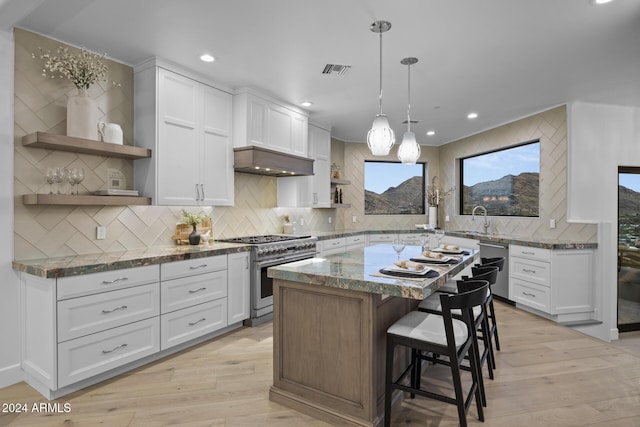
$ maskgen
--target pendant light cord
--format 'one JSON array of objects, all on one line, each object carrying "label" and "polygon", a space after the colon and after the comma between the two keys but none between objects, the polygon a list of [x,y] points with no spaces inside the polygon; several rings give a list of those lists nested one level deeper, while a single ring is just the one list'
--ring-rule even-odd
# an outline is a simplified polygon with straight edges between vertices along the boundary
[{"label": "pendant light cord", "polygon": [[410,126],[411,126],[410,113],[410,92],[411,94],[410,87],[411,82],[410,73],[410,69],[411,65],[409,62],[408,67],[408,98],[407,119],[407,129],[409,133],[411,131]]},{"label": "pendant light cord", "polygon": [[382,85],[382,30],[379,34],[380,39],[379,48],[380,53],[379,76],[380,80],[379,81],[380,92],[379,93],[379,114],[382,115],[382,94],[383,90]]}]

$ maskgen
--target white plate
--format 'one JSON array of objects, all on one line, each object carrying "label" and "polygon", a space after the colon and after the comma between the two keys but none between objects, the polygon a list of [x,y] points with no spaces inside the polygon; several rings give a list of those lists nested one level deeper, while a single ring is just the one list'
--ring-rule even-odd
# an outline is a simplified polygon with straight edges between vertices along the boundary
[{"label": "white plate", "polygon": [[414,268],[405,268],[399,267],[395,265],[391,265],[382,269],[383,270],[395,272],[412,274],[417,275],[424,275],[428,273],[431,269],[426,267],[422,270],[419,270],[419,271]]}]

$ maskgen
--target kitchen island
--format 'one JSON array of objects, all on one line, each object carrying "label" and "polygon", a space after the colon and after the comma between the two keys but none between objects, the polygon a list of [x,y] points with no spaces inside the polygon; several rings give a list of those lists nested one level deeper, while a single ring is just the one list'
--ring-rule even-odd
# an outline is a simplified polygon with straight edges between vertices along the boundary
[{"label": "kitchen island", "polygon": [[[305,260],[270,268],[268,273],[274,280],[274,383],[270,390],[270,399],[333,424],[368,426],[379,426],[383,420],[385,344],[387,328],[405,314],[415,308],[420,300],[429,296],[448,280],[476,260],[480,254],[473,250],[468,250],[455,265],[428,265],[438,276],[425,279],[381,277],[378,270],[393,264],[397,257],[390,244],[379,244],[326,257]],[[402,260],[417,256],[423,251],[420,246],[407,246],[401,255]]]}]

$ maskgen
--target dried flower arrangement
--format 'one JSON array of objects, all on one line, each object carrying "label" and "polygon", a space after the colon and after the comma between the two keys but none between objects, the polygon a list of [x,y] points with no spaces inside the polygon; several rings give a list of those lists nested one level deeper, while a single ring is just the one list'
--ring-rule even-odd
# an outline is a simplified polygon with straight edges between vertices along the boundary
[{"label": "dried flower arrangement", "polygon": [[431,185],[428,185],[427,192],[427,201],[429,206],[433,206],[437,207],[440,203],[440,201],[447,197],[455,192],[455,186],[445,191],[442,189],[437,187],[436,183],[437,181],[437,176],[433,176]]},{"label": "dried flower arrangement", "polygon": [[192,213],[188,212],[184,209],[182,209],[182,213],[181,222],[187,224],[194,226],[206,220],[208,216],[202,212],[196,213]]},{"label": "dried flower arrangement", "polygon": [[[44,67],[42,71],[43,78],[66,78],[72,82],[79,90],[87,90],[94,84],[99,81],[107,81],[105,77],[108,71],[108,66],[102,62],[106,55],[104,54],[100,55],[90,52],[81,47],[79,54],[74,54],[70,52],[68,47],[59,46],[55,55],[49,50],[45,50],[39,47],[39,55],[32,53],[32,59],[39,59],[44,61]],[[113,85],[120,86],[119,83],[112,81]]]}]

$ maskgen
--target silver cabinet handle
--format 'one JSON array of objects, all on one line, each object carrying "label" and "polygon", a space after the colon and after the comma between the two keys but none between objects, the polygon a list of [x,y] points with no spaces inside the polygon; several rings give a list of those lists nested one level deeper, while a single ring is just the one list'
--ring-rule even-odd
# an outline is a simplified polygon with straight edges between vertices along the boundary
[{"label": "silver cabinet handle", "polygon": [[103,315],[104,314],[107,314],[115,312],[119,310],[123,310],[128,308],[128,306],[126,305],[122,305],[122,306],[114,308],[115,309],[107,310],[102,310]]},{"label": "silver cabinet handle", "polygon": [[188,291],[190,294],[199,292],[207,289],[205,288],[207,287],[201,287],[201,288],[193,290],[188,290]]},{"label": "silver cabinet handle", "polygon": [[102,284],[113,284],[120,281],[125,281],[129,279],[126,277],[120,277],[122,278],[117,278],[111,281],[103,281]]},{"label": "silver cabinet handle", "polygon": [[529,255],[534,255],[535,253],[536,252],[526,251],[521,251],[522,254]]},{"label": "silver cabinet handle", "polygon": [[535,298],[536,296],[535,294],[527,293],[528,292],[523,292],[523,295],[533,297]]},{"label": "silver cabinet handle", "polygon": [[202,268],[207,267],[207,264],[200,264],[202,265],[188,267],[192,270],[194,270]]},{"label": "silver cabinet handle", "polygon": [[206,320],[206,318],[202,318],[194,322],[189,322],[188,324],[189,326],[193,326]]},{"label": "silver cabinet handle", "polygon": [[536,272],[536,270],[526,269],[523,268],[522,271],[524,272],[531,273],[535,274]]},{"label": "silver cabinet handle", "polygon": [[127,344],[125,343],[120,345],[119,345],[110,350],[102,350],[103,355],[104,354],[108,354],[114,352],[119,349],[126,347],[127,347]]},{"label": "silver cabinet handle", "polygon": [[245,258],[245,269],[248,270],[249,268],[249,258],[247,255]]},{"label": "silver cabinet handle", "polygon": [[204,185],[200,184],[201,194],[201,199],[199,200],[204,201],[205,199]]},{"label": "silver cabinet handle", "polygon": [[195,185],[196,197],[196,201],[200,201],[200,194],[197,182]]}]

